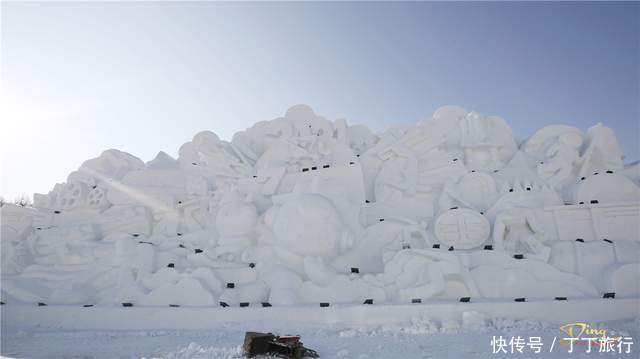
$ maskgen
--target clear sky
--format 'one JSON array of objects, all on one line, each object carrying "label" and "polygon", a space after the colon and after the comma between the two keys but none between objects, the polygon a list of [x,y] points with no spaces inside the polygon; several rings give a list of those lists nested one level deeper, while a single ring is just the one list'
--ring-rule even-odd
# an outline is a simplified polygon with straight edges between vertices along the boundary
[{"label": "clear sky", "polygon": [[86,160],[111,147],[127,151],[147,161],[161,150],[175,156],[180,146],[200,130],[211,129],[224,139],[258,121],[279,117],[293,104],[306,103],[328,119],[345,118],[351,123],[364,123],[380,132],[390,122],[413,122],[425,118],[441,105],[452,104],[505,118],[518,138],[526,138],[539,128],[552,123],[565,123],[584,129],[600,121],[614,129],[630,161],[640,159],[639,138],[640,104],[640,3],[176,3],[12,3],[0,2],[2,100],[0,112],[1,194],[10,199],[21,193],[46,192]]}]

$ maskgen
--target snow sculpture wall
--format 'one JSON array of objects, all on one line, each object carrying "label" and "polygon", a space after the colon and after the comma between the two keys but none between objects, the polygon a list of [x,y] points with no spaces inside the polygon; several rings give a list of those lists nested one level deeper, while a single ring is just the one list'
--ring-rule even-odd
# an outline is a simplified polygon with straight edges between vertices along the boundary
[{"label": "snow sculpture wall", "polygon": [[379,302],[407,303],[417,299],[475,297],[511,299],[518,297],[594,297],[613,291],[624,296],[640,296],[640,166],[623,164],[623,157],[613,131],[599,123],[585,132],[563,124],[543,127],[519,146],[505,120],[448,105],[437,110],[432,117],[413,125],[394,126],[380,134],[373,134],[367,127],[324,119],[304,104],[290,108],[282,118],[259,122],[225,142],[211,131],[202,131],[180,148],[177,160],[162,152],[146,164],[130,154],[111,149],[88,161],[47,194],[34,194],[34,209],[5,204],[1,209],[2,301],[113,305],[117,304],[214,306],[267,302],[276,305],[331,303],[362,303],[366,298]]}]

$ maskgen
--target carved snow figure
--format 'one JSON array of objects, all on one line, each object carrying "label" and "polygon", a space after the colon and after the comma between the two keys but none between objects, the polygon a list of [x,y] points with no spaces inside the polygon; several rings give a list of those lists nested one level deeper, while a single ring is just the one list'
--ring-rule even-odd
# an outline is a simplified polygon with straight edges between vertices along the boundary
[{"label": "carved snow figure", "polygon": [[478,170],[494,170],[502,168],[515,152],[517,147],[511,135],[511,131],[502,118],[494,117],[485,117],[475,112],[470,112],[464,119],[460,121],[460,145],[464,152],[465,158],[465,162],[468,168]]},{"label": "carved snow figure", "polygon": [[308,145],[316,140],[315,138],[300,142],[294,141],[284,141],[271,145],[258,160],[255,166],[257,170],[270,168],[287,167],[296,165],[299,167],[311,167],[312,164],[317,162],[319,157],[316,153],[308,151]]},{"label": "carved snow figure", "polygon": [[452,181],[448,181],[445,185],[442,196],[440,197],[439,204],[441,209],[445,209],[461,205],[467,207],[475,209],[478,211],[483,212],[490,208],[493,203],[497,200],[498,194],[495,181],[490,175],[480,172],[472,172],[462,177],[457,184]]},{"label": "carved snow figure", "polygon": [[414,156],[394,158],[393,160],[385,161],[375,181],[375,195],[376,201],[385,202],[391,202],[395,200],[399,200],[404,197],[408,197],[414,194],[416,190],[417,168],[417,162]]},{"label": "carved snow figure", "polygon": [[563,184],[573,175],[574,167],[582,163],[579,151],[582,145],[582,138],[578,133],[572,132],[568,132],[559,136],[556,143],[550,146],[546,153],[549,160],[540,163],[537,167],[537,171],[539,176],[555,186]]},{"label": "carved snow figure", "polygon": [[309,136],[324,137],[333,137],[333,127],[330,121],[328,121],[321,116],[317,116],[309,106],[302,104],[296,105],[288,109],[284,118],[294,126],[294,134],[299,137]]},{"label": "carved snow figure", "polygon": [[249,247],[254,242],[253,232],[258,220],[256,207],[242,198],[241,194],[237,193],[231,193],[222,203],[216,214],[216,228],[218,235],[217,247],[212,250],[212,256],[230,262],[236,262],[241,260],[240,256],[243,250]]},{"label": "carved snow figure", "polygon": [[186,168],[207,174],[220,176],[237,178],[249,175],[252,169],[250,165],[237,156],[235,150],[232,145],[227,142],[220,140],[218,136],[214,133],[209,131],[202,131],[194,136],[193,140],[184,144],[179,151],[180,155],[179,160],[184,168]]},{"label": "carved snow figure", "polygon": [[349,145],[353,151],[357,154],[362,154],[367,150],[375,145],[379,138],[373,134],[368,128],[362,125],[355,125],[348,128],[348,139]]},{"label": "carved snow figure", "polygon": [[305,257],[303,263],[304,271],[309,280],[303,282],[299,288],[297,294],[301,301],[305,303],[329,302],[330,303],[347,303],[358,302],[365,298],[372,299],[376,302],[383,302],[386,298],[385,292],[382,285],[374,276],[367,274],[361,277],[355,274],[347,275],[338,273],[321,258],[315,257]]},{"label": "carved snow figure", "polygon": [[119,180],[127,173],[131,171],[143,169],[145,165],[140,159],[128,153],[113,149],[103,151],[99,157],[85,161],[77,171],[85,176],[95,177],[98,181],[102,181],[106,179]]},{"label": "carved snow figure", "polygon": [[595,171],[618,170],[624,167],[623,159],[624,157],[614,132],[610,128],[603,126],[600,122],[598,124],[589,128],[587,132],[587,148],[584,154],[584,163],[578,176],[583,177]]},{"label": "carved snow figure", "polygon": [[534,257],[539,258],[545,261],[549,259],[550,249],[542,243],[546,239],[544,229],[542,225],[536,217],[533,210],[524,208],[512,208],[498,214],[495,221],[493,235],[493,245],[496,250],[519,254],[528,254],[528,257]]},{"label": "carved snow figure", "polygon": [[443,298],[458,298],[466,296],[474,296],[478,294],[477,289],[466,268],[455,254],[431,250],[402,250],[386,260],[384,273],[375,276],[385,287],[399,303],[408,303],[415,299],[427,299],[436,297]]},{"label": "carved snow figure", "polygon": [[640,202],[640,187],[636,186],[630,179],[616,173],[611,173],[603,172],[589,175],[579,182],[575,191],[574,203],[591,203],[592,200],[599,204],[616,204]]},{"label": "carved snow figure", "polygon": [[[479,114],[475,112],[471,112],[460,122],[461,132],[461,137],[460,144],[464,151],[466,162],[469,167],[474,168],[486,168],[495,169],[503,166],[499,161],[496,147],[491,144],[487,126],[484,118]],[[479,148],[486,147],[487,151],[474,151],[474,148]]]},{"label": "carved snow figure", "polygon": [[381,273],[384,269],[384,265],[383,256],[389,252],[396,252],[403,249],[422,249],[433,244],[425,230],[427,226],[425,222],[415,222],[411,220],[403,218],[388,218],[381,222],[377,221],[372,225],[367,227],[363,237],[359,240],[352,249],[337,258],[331,263],[334,268],[344,273],[348,273],[350,268],[357,267],[363,273]]}]

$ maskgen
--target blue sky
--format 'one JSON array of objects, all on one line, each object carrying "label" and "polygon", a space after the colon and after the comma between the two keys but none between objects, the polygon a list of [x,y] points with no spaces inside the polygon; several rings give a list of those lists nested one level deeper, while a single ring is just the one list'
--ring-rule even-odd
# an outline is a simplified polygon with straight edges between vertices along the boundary
[{"label": "blue sky", "polygon": [[387,123],[412,122],[425,118],[441,105],[452,104],[505,118],[518,138],[526,138],[539,128],[552,123],[565,123],[584,129],[600,121],[614,129],[630,161],[639,159],[640,83],[640,3],[142,3],[0,3],[1,16],[2,124],[1,128],[2,182],[0,193],[9,199],[21,193],[47,192],[86,159],[97,156],[103,149],[118,148],[150,161],[160,149],[176,156],[178,148],[200,130],[210,129],[225,139],[256,122],[281,116],[292,104],[306,103],[328,119],[345,118],[351,123],[363,123],[381,132]]}]

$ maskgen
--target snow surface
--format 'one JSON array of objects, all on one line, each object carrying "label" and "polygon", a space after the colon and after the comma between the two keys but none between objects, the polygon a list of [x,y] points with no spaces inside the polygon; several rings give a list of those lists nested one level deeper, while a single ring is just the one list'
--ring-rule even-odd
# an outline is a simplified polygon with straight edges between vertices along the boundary
[{"label": "snow surface", "polygon": [[[11,358],[181,358],[241,358],[241,344],[246,330],[258,330],[301,335],[305,345],[318,351],[322,358],[554,358],[580,358],[601,357],[638,358],[637,345],[630,354],[594,353],[585,354],[583,347],[568,355],[568,347],[556,347],[549,353],[549,349],[554,337],[560,338],[564,335],[555,324],[533,320],[519,320],[485,317],[475,312],[468,312],[464,320],[440,321],[418,316],[409,321],[397,324],[356,326],[310,324],[296,325],[258,321],[220,325],[212,324],[208,329],[190,330],[159,329],[155,330],[81,330],[29,328],[3,328],[2,345],[2,355]],[[493,354],[490,342],[494,335],[509,338],[513,336],[532,337],[541,337],[545,347],[542,353]],[[640,319],[598,323],[593,323],[596,327],[609,329],[613,334],[639,338]]]}]

